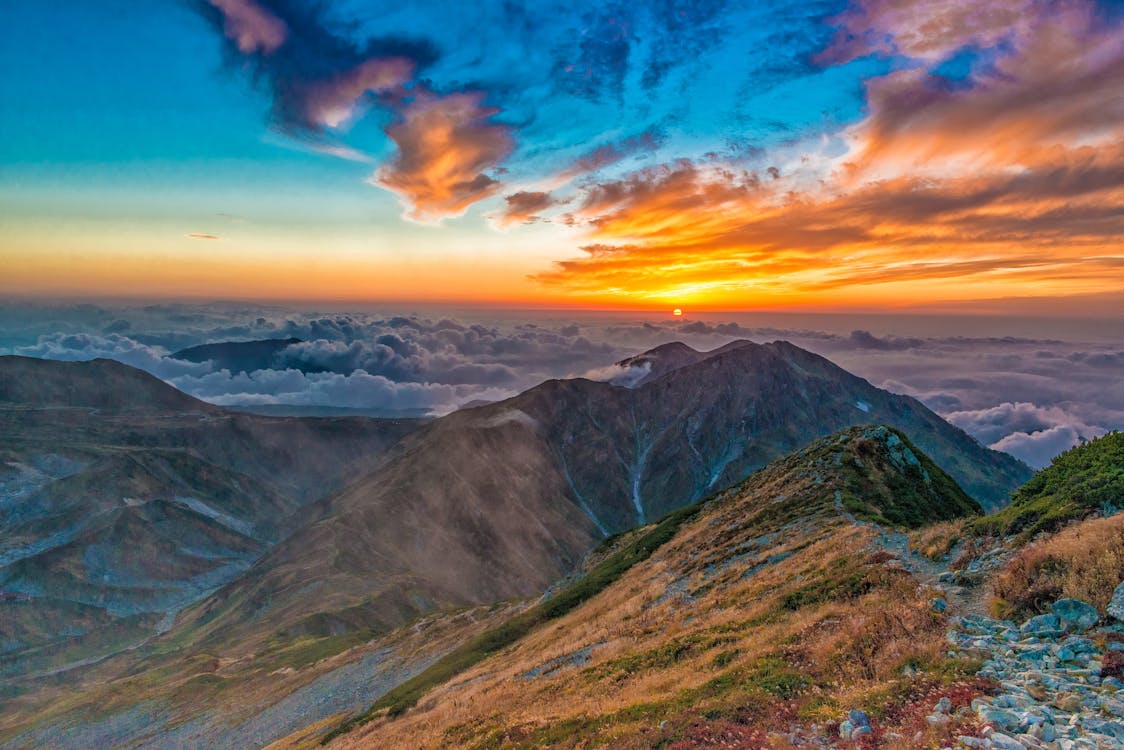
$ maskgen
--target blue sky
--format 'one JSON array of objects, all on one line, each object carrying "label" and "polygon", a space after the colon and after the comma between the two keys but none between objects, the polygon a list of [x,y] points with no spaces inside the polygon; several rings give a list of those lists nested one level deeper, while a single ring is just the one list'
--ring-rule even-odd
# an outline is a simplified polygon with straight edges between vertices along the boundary
[{"label": "blue sky", "polygon": [[[1114,176],[1075,174],[1048,205],[1030,188],[1000,226],[978,230],[996,215],[997,183],[1013,173],[1073,170],[1081,149],[1096,148],[1103,163],[1116,158],[1121,51],[1119,4],[1079,0],[1063,5],[1026,0],[935,5],[915,0],[568,2],[391,3],[368,0],[159,0],[151,3],[8,0],[0,40],[0,215],[11,293],[89,296],[146,292],[152,295],[352,298],[656,307],[884,306],[919,300],[934,304],[988,298],[990,288],[1010,298],[1121,294],[1104,280],[1120,264],[1120,223],[1097,218],[1115,211]],[[947,232],[948,193],[962,194],[977,213]],[[1049,219],[1098,191],[1082,222]],[[807,233],[811,226],[844,238],[831,244]],[[893,215],[909,202],[909,224]],[[696,228],[705,213],[724,220]],[[262,284],[234,283],[259,275]]]}]

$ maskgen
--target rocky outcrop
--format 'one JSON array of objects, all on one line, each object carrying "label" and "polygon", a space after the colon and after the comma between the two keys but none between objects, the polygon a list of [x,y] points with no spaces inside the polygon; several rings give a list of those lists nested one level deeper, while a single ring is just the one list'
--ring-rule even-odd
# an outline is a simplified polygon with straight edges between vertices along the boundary
[{"label": "rocky outcrop", "polygon": [[972,709],[990,729],[977,736],[960,736],[961,747],[998,748],[1049,748],[1053,750],[1074,750],[1100,748],[1124,748],[1124,701],[1120,700],[1124,686],[1118,675],[1104,673],[1104,666],[1124,650],[1124,625],[1116,623],[1093,630],[1099,616],[1090,604],[1071,599],[1055,602],[1054,613],[1035,617],[1021,624],[969,614],[955,618],[947,639],[960,655],[985,659],[979,675],[993,679],[1000,685],[997,695],[974,699]]}]

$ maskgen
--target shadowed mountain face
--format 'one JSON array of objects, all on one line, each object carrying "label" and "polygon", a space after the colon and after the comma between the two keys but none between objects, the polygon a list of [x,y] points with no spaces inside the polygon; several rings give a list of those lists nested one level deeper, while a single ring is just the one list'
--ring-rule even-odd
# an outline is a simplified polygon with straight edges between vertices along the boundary
[{"label": "shadowed mountain face", "polygon": [[193,399],[144,372],[107,360],[73,363],[0,356],[0,589],[17,599],[18,616],[0,618],[0,677],[48,670],[120,648],[168,626],[175,611],[226,584],[301,524],[300,510],[369,471],[390,446],[417,426],[416,422],[360,419],[286,419],[234,414]]},{"label": "shadowed mountain face", "polygon": [[[171,356],[176,359],[198,363],[211,361],[217,369],[225,369],[234,374],[241,372],[249,373],[260,370],[277,368],[279,354],[291,345],[302,343],[301,339],[289,338],[287,339],[269,339],[252,341],[211,343],[187,348],[176,352]],[[305,371],[320,371],[320,367]]]},{"label": "shadowed mountain face", "polygon": [[706,355],[683,346],[663,347],[622,364],[650,368],[644,380],[633,389],[587,380],[550,381],[506,401],[448,415],[404,439],[375,472],[315,507],[317,518],[274,549],[237,582],[191,610],[187,618],[223,641],[268,622],[283,632],[337,633],[361,626],[392,627],[417,614],[441,606],[476,604],[534,594],[571,570],[599,538],[648,521],[738,481],[748,473],[820,436],[857,424],[884,423],[902,431],[986,507],[996,507],[1031,471],[1008,455],[988,450],[911,398],[884,392],[815,355],[784,342],[761,345],[740,341]]}]

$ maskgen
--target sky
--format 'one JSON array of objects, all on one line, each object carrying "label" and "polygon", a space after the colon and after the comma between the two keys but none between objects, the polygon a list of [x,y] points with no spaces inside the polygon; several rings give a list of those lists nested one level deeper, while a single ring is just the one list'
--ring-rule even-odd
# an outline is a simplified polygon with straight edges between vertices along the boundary
[{"label": "sky", "polygon": [[800,3],[720,0],[403,2],[283,0],[5,0],[0,43],[0,293],[9,299],[343,301],[399,306],[424,303],[511,309],[851,311],[1120,318],[1124,307],[1124,8],[1116,1],[811,0]]}]

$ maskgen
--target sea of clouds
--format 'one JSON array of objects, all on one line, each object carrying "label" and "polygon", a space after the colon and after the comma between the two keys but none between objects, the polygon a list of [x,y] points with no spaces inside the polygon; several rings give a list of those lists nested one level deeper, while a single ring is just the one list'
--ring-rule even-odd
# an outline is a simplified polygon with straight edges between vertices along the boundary
[{"label": "sea of clouds", "polygon": [[[372,414],[447,413],[469,402],[501,400],[551,378],[582,376],[606,379],[620,373],[614,362],[666,342],[679,340],[703,351],[739,338],[763,342],[784,339],[823,355],[878,386],[915,397],[986,445],[1009,452],[1037,468],[1076,443],[1124,426],[1124,342],[1080,341],[1078,337],[893,335],[893,319],[885,320],[881,334],[849,327],[844,317],[823,328],[763,326],[711,316],[706,320],[645,318],[635,315],[482,312],[390,314],[370,311],[330,312],[227,303],[206,305],[12,305],[0,307],[0,353],[66,360],[111,358],[148,371],[187,393],[219,405],[347,408]],[[267,368],[237,373],[209,362],[189,362],[170,356],[181,349],[205,343],[290,338],[302,340],[279,350]]]}]

